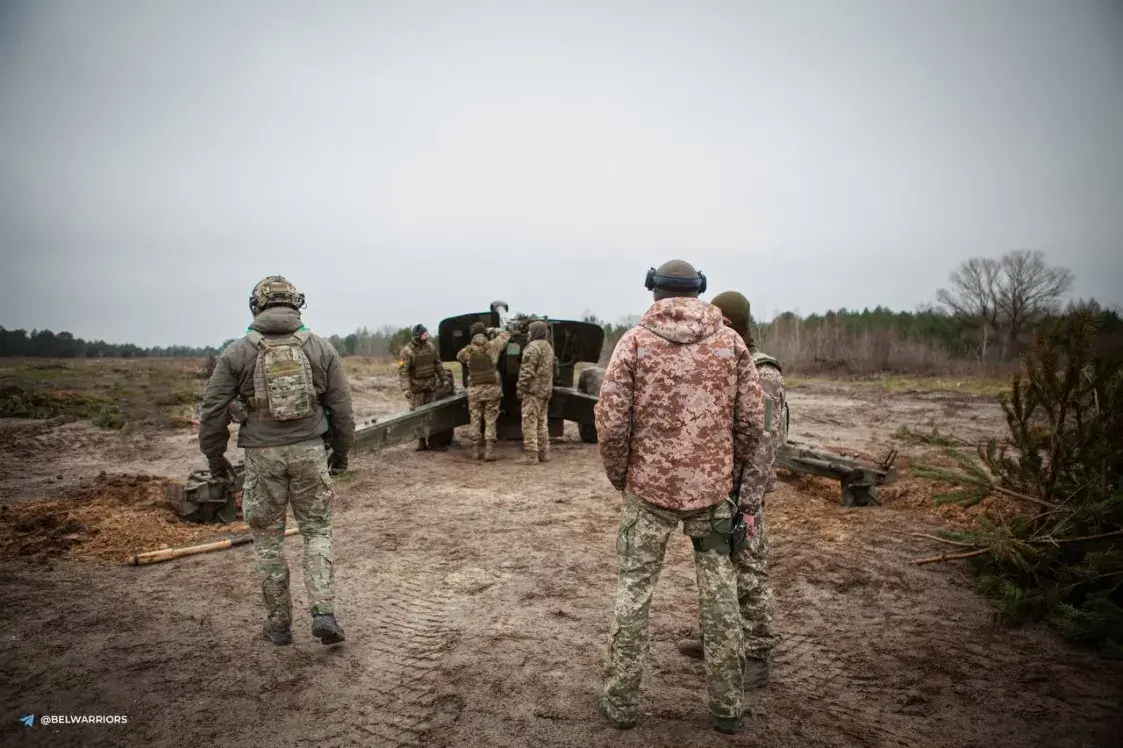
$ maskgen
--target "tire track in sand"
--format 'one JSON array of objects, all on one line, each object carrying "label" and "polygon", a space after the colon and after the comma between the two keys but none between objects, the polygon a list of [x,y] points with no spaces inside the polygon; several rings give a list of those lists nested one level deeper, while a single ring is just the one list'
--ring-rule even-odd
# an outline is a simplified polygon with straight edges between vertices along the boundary
[{"label": "tire track in sand", "polygon": [[435,672],[440,659],[453,643],[456,634],[449,623],[455,602],[444,580],[446,571],[395,564],[378,576],[371,592],[378,601],[370,614],[369,623],[374,630],[368,644],[369,654],[362,668],[369,674],[357,688],[365,692],[360,729],[380,745],[406,748],[421,745],[423,735],[434,727],[439,713]]}]

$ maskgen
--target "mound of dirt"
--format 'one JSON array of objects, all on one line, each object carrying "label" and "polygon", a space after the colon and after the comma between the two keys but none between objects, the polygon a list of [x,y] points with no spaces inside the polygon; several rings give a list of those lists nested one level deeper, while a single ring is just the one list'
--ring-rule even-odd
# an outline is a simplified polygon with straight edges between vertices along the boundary
[{"label": "mound of dirt", "polygon": [[230,525],[198,524],[181,520],[163,498],[167,478],[136,475],[106,474],[84,482],[68,498],[11,502],[0,506],[0,558],[19,556],[72,558],[93,561],[124,563],[133,553],[200,543],[222,536],[248,533],[247,525],[240,521]]}]

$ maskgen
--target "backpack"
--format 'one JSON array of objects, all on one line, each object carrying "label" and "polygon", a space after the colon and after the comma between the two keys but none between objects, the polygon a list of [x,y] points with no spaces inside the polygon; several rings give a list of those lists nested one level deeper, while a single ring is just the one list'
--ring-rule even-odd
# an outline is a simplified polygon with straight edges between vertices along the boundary
[{"label": "backpack", "polygon": [[309,339],[312,333],[301,329],[288,338],[269,340],[257,331],[251,331],[247,337],[258,349],[254,378],[254,393],[255,409],[265,417],[281,421],[289,421],[308,417],[314,413],[317,401],[310,361],[302,348]]}]

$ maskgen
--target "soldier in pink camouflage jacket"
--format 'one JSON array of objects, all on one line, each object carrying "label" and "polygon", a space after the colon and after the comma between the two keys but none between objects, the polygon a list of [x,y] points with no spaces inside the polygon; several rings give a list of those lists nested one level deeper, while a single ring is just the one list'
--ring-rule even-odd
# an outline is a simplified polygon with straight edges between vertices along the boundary
[{"label": "soldier in pink camouflage jacket", "polygon": [[[744,649],[735,573],[728,536],[734,475],[740,477],[764,444],[764,399],[760,379],[743,339],[723,324],[721,311],[696,297],[705,287],[705,278],[686,262],[672,261],[649,273],[647,287],[655,292],[655,302],[638,324],[621,338],[608,365],[595,413],[599,447],[609,482],[625,495],[618,541],[620,575],[604,688],[597,710],[617,729],[633,727],[638,713],[642,659],[647,649],[649,607],[670,535],[680,523],[694,544],[710,706],[718,731],[732,733],[742,729]],[[744,481],[746,493],[763,492],[764,481]],[[759,502],[759,495],[741,498]]]}]

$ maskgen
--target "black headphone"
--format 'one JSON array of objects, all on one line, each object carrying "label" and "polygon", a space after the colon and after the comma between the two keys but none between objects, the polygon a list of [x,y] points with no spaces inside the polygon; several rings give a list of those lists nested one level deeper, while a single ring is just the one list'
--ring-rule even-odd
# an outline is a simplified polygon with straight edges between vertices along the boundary
[{"label": "black headphone", "polygon": [[696,271],[698,278],[681,278],[657,275],[656,268],[652,267],[646,272],[645,287],[648,291],[653,291],[657,286],[670,289],[694,291],[705,293],[707,286],[706,276],[700,271]]}]

